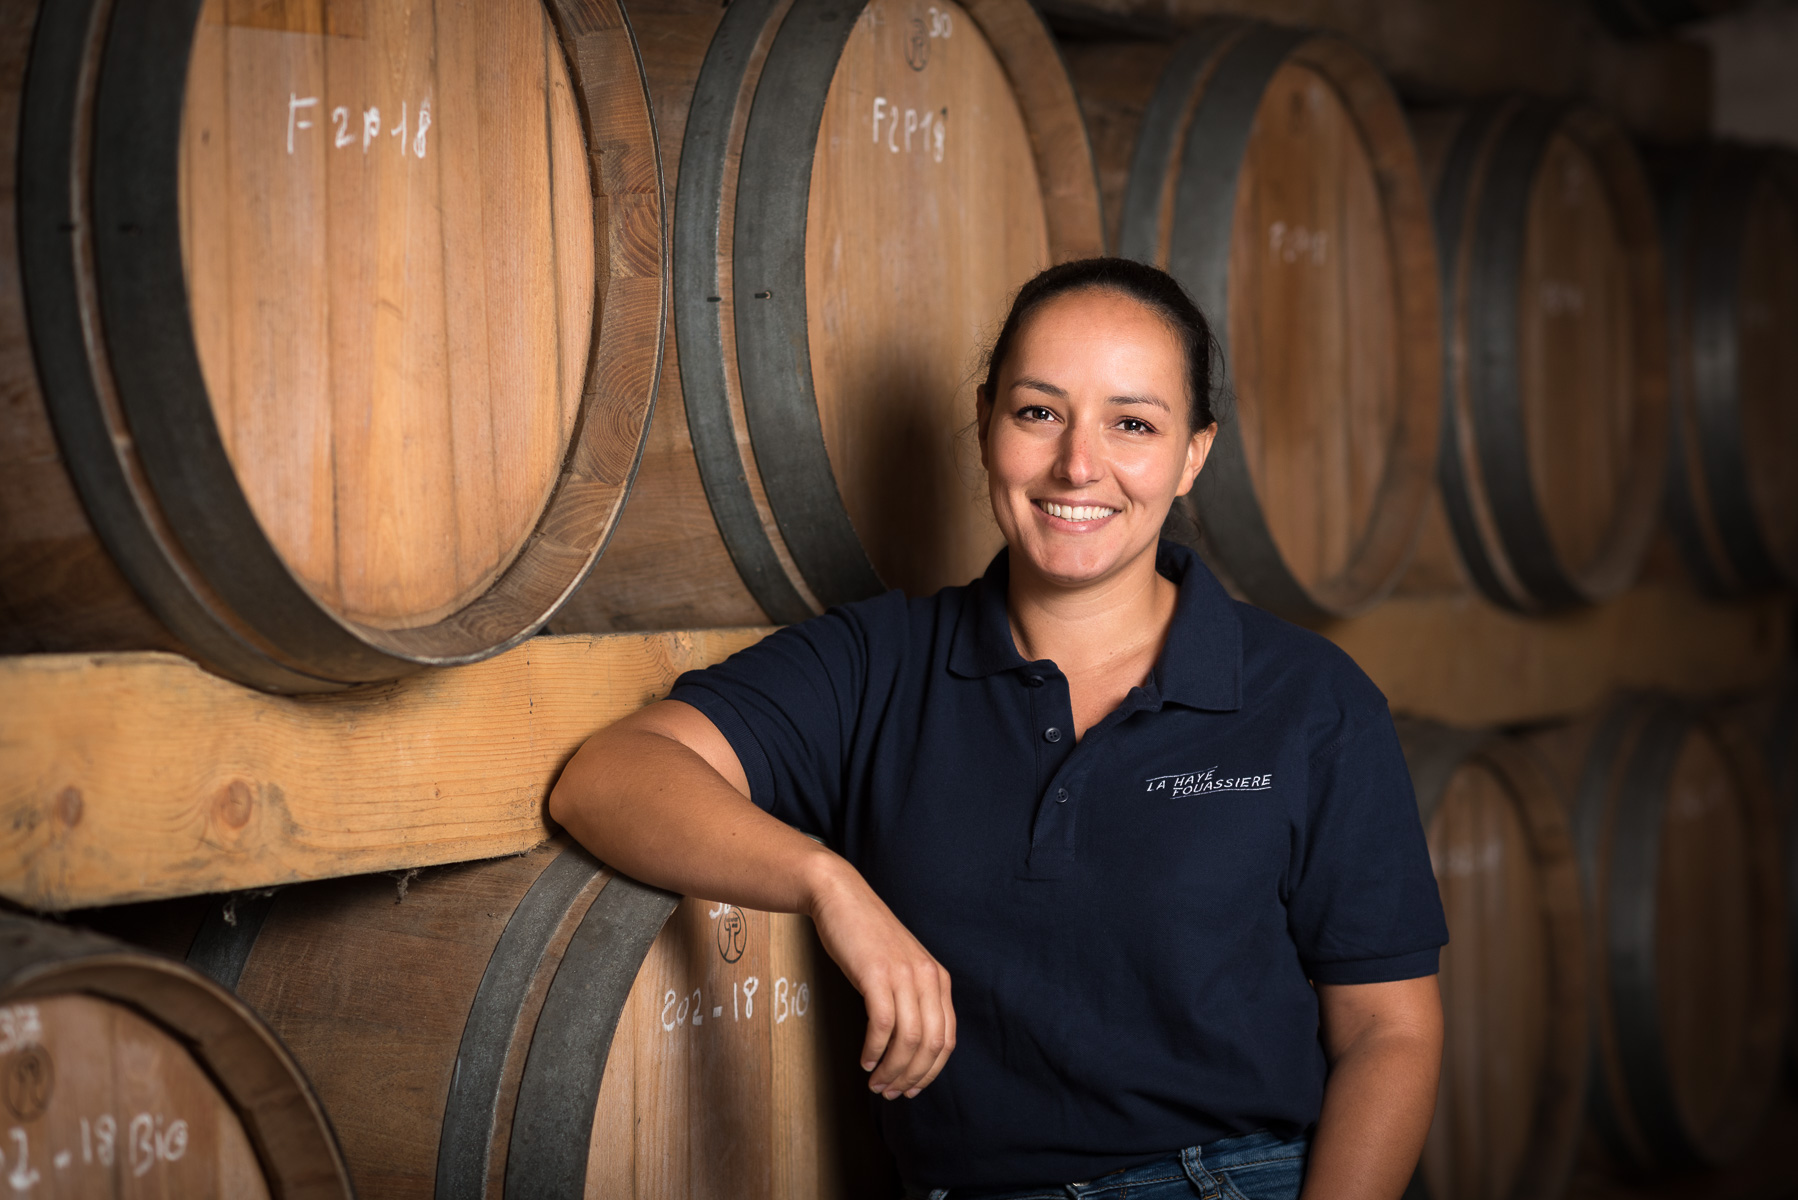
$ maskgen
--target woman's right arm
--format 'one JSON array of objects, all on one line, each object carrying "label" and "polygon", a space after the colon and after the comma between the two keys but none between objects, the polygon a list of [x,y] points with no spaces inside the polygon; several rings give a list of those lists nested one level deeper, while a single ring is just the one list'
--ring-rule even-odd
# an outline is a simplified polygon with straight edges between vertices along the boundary
[{"label": "woman's right arm", "polygon": [[914,1095],[935,1078],[955,1045],[955,1025],[948,974],[900,923],[849,862],[769,814],[750,800],[747,776],[731,745],[710,720],[690,705],[670,700],[653,704],[592,736],[568,763],[549,797],[549,815],[604,862],[638,880],[678,892],[768,911],[805,913],[813,919],[825,948],[864,998],[870,1018],[861,1056],[872,1090],[885,1096]]}]

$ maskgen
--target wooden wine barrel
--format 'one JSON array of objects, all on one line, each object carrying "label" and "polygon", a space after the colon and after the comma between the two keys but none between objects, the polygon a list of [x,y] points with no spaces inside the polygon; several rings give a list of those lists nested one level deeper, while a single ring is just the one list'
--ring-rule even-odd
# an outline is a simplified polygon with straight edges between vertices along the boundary
[{"label": "wooden wine barrel", "polygon": [[1435,1115],[1409,1200],[1552,1200],[1566,1190],[1582,1125],[1590,1039],[1586,932],[1572,838],[1561,796],[1548,772],[1524,745],[1507,737],[1406,721],[1400,727],[1450,931],[1440,971],[1445,1023],[1445,1055]]},{"label": "wooden wine barrel", "polygon": [[1798,170],[1789,154],[1718,144],[1661,160],[1657,179],[1665,241],[1672,351],[1672,432],[1667,481],[1667,517],[1690,572],[1710,593],[1726,595],[1798,582],[1798,485],[1789,466],[1798,456],[1798,350],[1791,333],[1798,325]]},{"label": "wooden wine barrel", "polygon": [[1749,1146],[1775,1100],[1788,1017],[1788,965],[1780,846],[1760,755],[1727,723],[1676,701],[1638,698],[1621,701],[1599,719],[1534,739],[1559,762],[1573,800],[1572,824],[1597,951],[1593,958],[1595,1004],[1590,1117],[1608,1152],[1628,1166],[1658,1170],[1725,1163]]},{"label": "wooden wine barrel", "polygon": [[399,885],[388,875],[308,884],[210,906],[185,955],[263,1015],[310,1075],[337,1128],[351,1177],[362,1196],[593,1198],[762,1200],[883,1195],[885,1162],[876,1147],[857,1055],[864,1012],[803,921],[677,897],[609,873],[579,850],[554,842],[524,856],[433,870]]},{"label": "wooden wine barrel", "polygon": [[672,331],[680,371],[669,372],[631,504],[608,551],[608,570],[592,577],[554,624],[566,631],[789,622],[891,585],[922,594],[978,576],[999,544],[972,430],[977,360],[1020,284],[1052,262],[1100,253],[1102,243],[1089,150],[1053,43],[1027,0],[732,0],[648,0],[632,4],[668,163],[677,165]]},{"label": "wooden wine barrel", "polygon": [[274,691],[324,690],[490,655],[533,633],[587,572],[612,529],[636,464],[659,369],[663,292],[661,189],[652,124],[629,27],[616,0],[502,0],[481,4],[368,5],[356,0],[263,4],[208,0],[122,5],[62,1],[10,6],[0,28],[0,189],[10,217],[0,247],[0,362],[9,402],[0,454],[0,650],[178,647],[225,674]]},{"label": "wooden wine barrel", "polygon": [[1511,98],[1461,113],[1422,117],[1419,124],[1452,124],[1449,138],[1419,134],[1435,186],[1435,216],[1442,273],[1446,371],[1439,478],[1442,497],[1460,555],[1479,590],[1497,604],[1525,612],[1555,610],[1608,599],[1634,582],[1658,518],[1667,435],[1668,375],[1664,279],[1651,191],[1635,149],[1615,121],[1593,110]]},{"label": "wooden wine barrel", "polygon": [[1193,543],[1255,603],[1300,620],[1346,615],[1372,606],[1392,587],[1407,561],[1431,486],[1440,404],[1439,300],[1427,197],[1401,107],[1390,85],[1363,54],[1338,38],[1240,21],[1207,22],[1178,47],[1119,42],[1064,46],[1091,132],[1116,253],[1163,266],[1183,283],[1211,321],[1223,348],[1235,405],[1223,404],[1218,442],[1188,499],[1177,503],[1169,532]]},{"label": "wooden wine barrel", "polygon": [[353,1193],[329,1124],[300,1070],[270,1030],[235,996],[180,964],[97,935],[0,913],[0,1091],[7,1130],[0,1157],[14,1195],[348,1199]]}]

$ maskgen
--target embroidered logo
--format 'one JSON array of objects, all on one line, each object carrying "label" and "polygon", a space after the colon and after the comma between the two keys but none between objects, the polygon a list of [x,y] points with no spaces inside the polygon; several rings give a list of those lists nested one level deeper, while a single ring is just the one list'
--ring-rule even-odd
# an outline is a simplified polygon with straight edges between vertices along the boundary
[{"label": "embroidered logo", "polygon": [[1272,773],[1251,775],[1218,777],[1218,767],[1214,766],[1203,772],[1182,773],[1152,777],[1146,780],[1145,793],[1167,791],[1171,799],[1176,799],[1217,792],[1250,792],[1268,790],[1274,785]]}]

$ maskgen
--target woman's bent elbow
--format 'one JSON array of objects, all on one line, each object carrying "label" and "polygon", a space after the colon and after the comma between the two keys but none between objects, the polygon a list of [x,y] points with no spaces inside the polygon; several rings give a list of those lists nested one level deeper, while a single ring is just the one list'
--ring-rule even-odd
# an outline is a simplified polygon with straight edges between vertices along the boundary
[{"label": "woman's bent elbow", "polygon": [[548,796],[546,808],[549,820],[567,829],[578,819],[585,790],[583,781],[590,773],[590,763],[586,761],[590,756],[593,738],[589,738],[563,768]]}]

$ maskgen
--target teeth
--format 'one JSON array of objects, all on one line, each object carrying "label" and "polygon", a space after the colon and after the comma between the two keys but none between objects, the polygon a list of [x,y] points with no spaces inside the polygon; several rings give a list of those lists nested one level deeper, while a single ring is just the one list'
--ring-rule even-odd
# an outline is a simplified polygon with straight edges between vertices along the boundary
[{"label": "teeth", "polygon": [[1099,506],[1073,506],[1044,501],[1042,506],[1049,515],[1075,522],[1096,520],[1113,515],[1120,510]]}]

